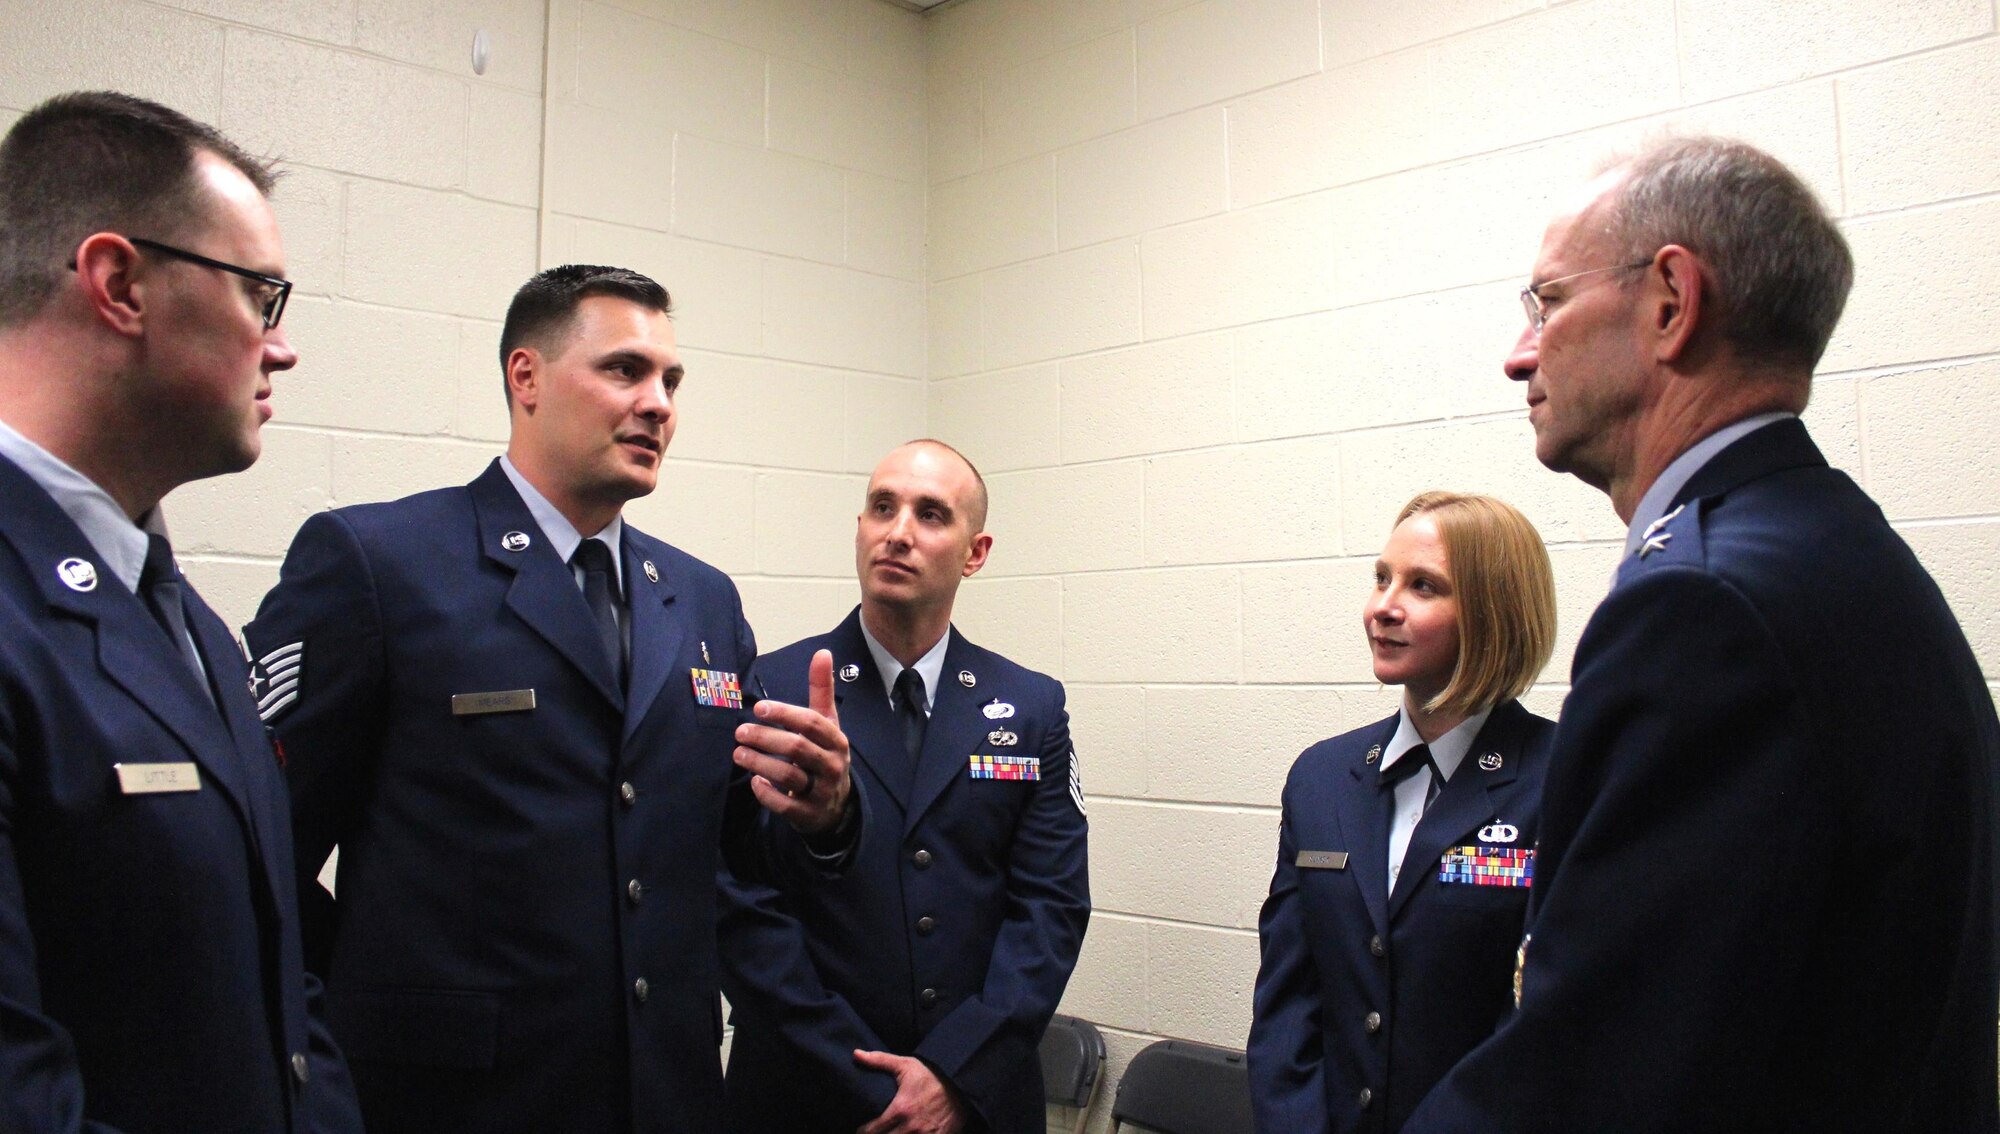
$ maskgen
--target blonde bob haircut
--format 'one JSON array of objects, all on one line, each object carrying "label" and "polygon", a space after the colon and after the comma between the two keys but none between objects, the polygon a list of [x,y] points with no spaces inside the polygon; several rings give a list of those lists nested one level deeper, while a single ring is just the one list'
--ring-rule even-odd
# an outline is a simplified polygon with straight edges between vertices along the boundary
[{"label": "blonde bob haircut", "polygon": [[1458,660],[1448,684],[1423,709],[1470,715],[1519,697],[1532,685],[1551,657],[1556,627],[1555,591],[1551,564],[1541,537],[1527,518],[1510,504],[1490,496],[1433,491],[1416,495],[1397,515],[1396,526],[1416,515],[1428,516],[1438,527],[1457,604]]}]

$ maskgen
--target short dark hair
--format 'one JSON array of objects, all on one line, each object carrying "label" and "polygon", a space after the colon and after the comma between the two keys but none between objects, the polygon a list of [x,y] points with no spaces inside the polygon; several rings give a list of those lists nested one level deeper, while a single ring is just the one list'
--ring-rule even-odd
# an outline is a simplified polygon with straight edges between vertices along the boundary
[{"label": "short dark hair", "polygon": [[1823,356],[1853,282],[1853,258],[1842,234],[1809,188],[1779,160],[1747,143],[1718,136],[1668,138],[1610,166],[1626,175],[1611,194],[1606,226],[1624,261],[1650,260],[1663,245],[1680,244],[1693,252],[1713,274],[1713,290],[1706,296],[1716,309],[1716,333],[1746,362],[1812,369]]},{"label": "short dark hair", "polygon": [[647,275],[625,268],[595,265],[571,264],[546,269],[533,276],[515,293],[506,315],[499,344],[499,359],[503,374],[503,389],[511,406],[511,388],[506,386],[506,367],[512,352],[525,345],[554,354],[574,326],[577,307],[587,298],[606,296],[624,299],[661,314],[672,314],[672,298],[666,289]]},{"label": "short dark hair", "polygon": [[85,91],[55,96],[28,111],[0,141],[0,326],[16,325],[39,312],[54,292],[76,247],[91,234],[105,231],[174,241],[204,221],[207,211],[195,166],[196,155],[205,150],[230,163],[267,197],[276,179],[270,164],[246,153],[214,128],[154,102],[117,92]]}]

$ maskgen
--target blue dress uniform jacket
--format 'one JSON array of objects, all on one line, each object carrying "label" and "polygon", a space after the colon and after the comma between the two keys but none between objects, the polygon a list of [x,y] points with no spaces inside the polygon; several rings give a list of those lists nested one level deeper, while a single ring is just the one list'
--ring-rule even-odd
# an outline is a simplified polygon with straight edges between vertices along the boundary
[{"label": "blue dress uniform jacket", "polygon": [[[302,970],[288,809],[269,740],[248,695],[242,653],[219,618],[184,586],[189,625],[213,681],[207,692],[141,601],[112,576],[81,531],[32,478],[0,460],[0,751],[0,1130],[206,1134],[360,1130],[350,1081],[316,1014],[317,986]],[[200,790],[124,795],[114,764],[194,764]],[[70,558],[91,564],[93,584],[79,591],[59,580],[57,566]]]},{"label": "blue dress uniform jacket", "polygon": [[[579,589],[497,462],[470,485],[316,515],[303,526],[248,635],[255,658],[272,658],[265,704],[287,755],[305,887],[329,850],[339,844],[338,903],[308,941],[325,966],[329,1023],[349,1053],[370,1131],[705,1134],[719,1127],[722,1092],[716,939],[718,848],[754,842],[756,805],[730,759],[738,711],[695,703],[691,670],[747,670],[755,649],[734,587],[722,573],[626,525],[622,571],[631,639],[629,691],[622,692]],[[455,696],[508,693],[469,704]]]},{"label": "blue dress uniform jacket", "polygon": [[1746,434],[1695,474],[1584,630],[1551,760],[1517,1013],[1449,1075],[1406,1126],[1407,1131],[1722,1131],[1989,1132],[1996,1129],[1995,785],[2000,768],[2000,725],[1972,652],[1937,587],[1870,499],[1842,473],[1829,469],[1799,422],[1790,419]]},{"label": "blue dress uniform jacket", "polygon": [[[849,1133],[884,1110],[896,1091],[891,1076],[854,1066],[853,1050],[884,1050],[923,1059],[959,1090],[986,1129],[998,1134],[1042,1134],[1046,1122],[1037,1046],[1075,965],[1089,913],[1085,823],[1061,685],[951,634],[919,764],[909,776],[903,733],[860,629],[858,609],[831,634],[805,640],[757,660],[756,678],[773,698],[802,703],[809,659],[822,647],[834,656],[840,724],[851,742],[853,774],[869,799],[869,819],[851,869],[838,880],[797,871],[725,916],[725,969],[735,1029],[729,1071],[729,1129],[745,1134]],[[977,779],[969,773],[973,754],[1039,758],[1039,780]]]},{"label": "blue dress uniform jacket", "polygon": [[[1540,795],[1554,724],[1509,701],[1492,711],[1453,775],[1415,828],[1394,891],[1387,883],[1388,803],[1376,758],[1397,732],[1397,716],[1307,748],[1294,764],[1284,792],[1277,867],[1259,923],[1262,954],[1248,1052],[1254,1114],[1262,1134],[1318,1134],[1397,1131],[1421,1098],[1457,1060],[1493,1033],[1511,1010],[1511,976],[1531,888],[1441,881],[1441,859],[1449,850],[1469,846],[1505,851],[1530,850],[1536,837]],[[1337,869],[1324,857],[1299,861],[1301,852],[1346,852]]]}]

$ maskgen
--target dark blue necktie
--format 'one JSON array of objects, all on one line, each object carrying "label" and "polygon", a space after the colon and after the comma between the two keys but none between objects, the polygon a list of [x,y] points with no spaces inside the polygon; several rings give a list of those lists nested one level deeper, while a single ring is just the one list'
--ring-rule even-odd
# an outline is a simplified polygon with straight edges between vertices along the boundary
[{"label": "dark blue necktie", "polygon": [[165,536],[149,532],[147,552],[140,580],[140,594],[152,615],[171,641],[200,686],[213,702],[205,671],[190,636],[185,615],[183,587],[169,542]]},{"label": "dark blue necktie", "polygon": [[582,540],[571,558],[571,564],[582,571],[584,596],[590,609],[597,633],[618,684],[622,688],[625,681],[625,673],[623,640],[615,612],[617,590],[610,549],[602,542],[594,538]]},{"label": "dark blue necktie", "polygon": [[1419,744],[1403,753],[1394,763],[1382,769],[1379,774],[1381,788],[1391,789],[1427,766],[1431,771],[1430,782],[1426,792],[1423,808],[1426,812],[1441,792],[1444,782],[1444,777],[1427,745]]},{"label": "dark blue necktie", "polygon": [[912,668],[904,668],[895,682],[895,692],[898,703],[898,712],[902,719],[906,754],[913,770],[922,751],[928,721],[925,686],[921,674]]}]

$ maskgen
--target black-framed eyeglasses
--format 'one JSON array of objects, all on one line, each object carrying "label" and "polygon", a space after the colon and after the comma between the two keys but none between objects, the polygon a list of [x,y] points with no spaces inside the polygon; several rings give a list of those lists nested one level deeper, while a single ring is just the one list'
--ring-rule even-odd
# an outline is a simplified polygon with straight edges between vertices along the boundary
[{"label": "black-framed eyeglasses", "polygon": [[1578,278],[1609,272],[1627,271],[1650,266],[1653,262],[1651,258],[1638,262],[1586,270],[1549,280],[1522,288],[1519,294],[1530,325],[1536,334],[1540,333],[1548,318],[1547,301],[1541,293],[1543,289]]},{"label": "black-framed eyeglasses", "polygon": [[264,328],[269,331],[277,326],[285,309],[292,286],[290,281],[217,260],[183,249],[145,238],[127,237],[132,244],[192,263],[234,274],[258,282],[266,287],[259,301]]}]

